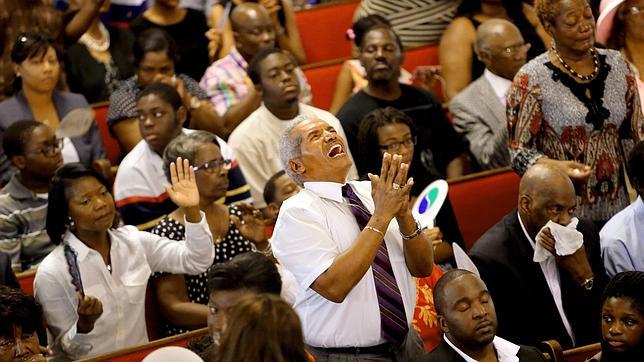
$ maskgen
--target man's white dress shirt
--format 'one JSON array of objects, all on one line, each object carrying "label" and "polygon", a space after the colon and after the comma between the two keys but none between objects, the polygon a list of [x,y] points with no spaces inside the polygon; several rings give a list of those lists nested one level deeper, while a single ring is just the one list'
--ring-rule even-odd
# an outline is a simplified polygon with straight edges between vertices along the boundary
[{"label": "man's white dress shirt", "polygon": [[[552,295],[558,311],[565,328],[573,343],[575,346],[575,337],[571,325],[566,316],[563,306],[559,273],[555,258],[549,258],[539,264]],[[535,243],[529,235],[521,219],[521,215],[518,215],[520,225],[525,235],[533,249],[535,248]]]},{"label": "man's white dress shirt", "polygon": [[[48,326],[50,341],[56,353],[62,353],[72,359],[110,352],[148,341],[145,317],[145,295],[149,277],[152,272],[163,271],[178,274],[198,274],[208,270],[214,259],[214,250],[211,236],[205,216],[202,211],[200,223],[185,222],[186,241],[175,241],[128,226],[107,230],[111,241],[110,252],[112,273],[109,272],[101,255],[96,251],[88,247],[69,231],[64,235],[64,242],[56,247],[40,264],[34,282],[35,298],[42,306]],[[102,302],[103,313],[96,321],[93,330],[85,335],[76,331],[78,301],[64,253],[64,243],[68,243],[76,252],[82,282],[86,296],[94,296]]]},{"label": "man's white dress shirt", "polygon": [[507,95],[513,81],[499,76],[493,73],[486,68],[483,75],[490,84],[501,104],[505,107],[507,102]]},{"label": "man's white dress shirt", "polygon": [[[350,248],[358,237],[360,230],[351,209],[343,198],[341,188],[342,184],[330,182],[304,182],[304,189],[284,202],[281,208],[273,235],[273,253],[295,277],[301,289],[294,307],[302,322],[306,343],[315,347],[362,347],[378,345],[387,342],[381,337],[380,313],[372,269],[370,268],[341,303],[335,303],[323,297],[310,288],[312,283],[331,266],[335,257]],[[397,222],[394,218],[386,231],[385,240],[394,274],[401,293],[410,329],[416,300],[415,284],[405,262],[402,240]],[[374,205],[371,195],[371,185],[369,181],[351,181],[351,185],[369,212],[373,213]]]},{"label": "man's white dress shirt", "polygon": [[[286,129],[291,125],[293,120],[281,120],[269,111],[263,103],[260,107],[236,127],[228,139],[228,144],[234,151],[247,182],[250,187],[255,207],[266,207],[263,197],[263,191],[269,178],[279,171],[283,169],[279,155],[279,140]],[[339,120],[329,112],[305,104],[300,102],[298,116],[316,117],[330,124],[346,142],[346,136]],[[358,178],[357,168],[353,164],[348,175],[348,180],[354,180]],[[347,146],[346,152],[352,158]]]},{"label": "man's white dress shirt", "polygon": [[[498,360],[500,362],[518,362],[520,361],[517,355],[521,346],[517,345],[497,336],[495,336],[492,342],[496,351]],[[478,362],[463,352],[452,343],[447,336],[443,336],[444,339],[449,346],[456,352],[467,362]]]}]

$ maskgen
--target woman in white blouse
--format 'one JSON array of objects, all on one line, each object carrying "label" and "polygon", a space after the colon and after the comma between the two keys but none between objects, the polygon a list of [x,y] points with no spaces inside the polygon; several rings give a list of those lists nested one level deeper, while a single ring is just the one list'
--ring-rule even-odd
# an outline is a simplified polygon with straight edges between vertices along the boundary
[{"label": "woman in white blouse", "polygon": [[166,185],[167,193],[174,203],[182,209],[185,216],[186,242],[177,242],[138,230],[132,226],[117,227],[119,220],[108,184],[94,169],[78,163],[68,164],[59,169],[50,184],[47,224],[47,231],[53,243],[59,244],[40,265],[34,282],[35,296],[43,308],[54,352],[72,359],[104,353],[147,342],[144,305],[146,288],[150,274],[156,271],[192,274],[204,272],[211,264],[214,257],[212,238],[205,219],[199,209],[199,193],[196,185],[194,172],[188,161],[180,158],[170,166],[172,185]]}]

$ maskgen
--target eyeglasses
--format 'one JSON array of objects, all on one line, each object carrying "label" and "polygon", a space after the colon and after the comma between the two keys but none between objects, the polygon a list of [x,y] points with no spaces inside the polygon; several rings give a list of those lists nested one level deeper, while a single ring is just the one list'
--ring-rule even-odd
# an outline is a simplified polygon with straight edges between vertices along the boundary
[{"label": "eyeglasses", "polygon": [[408,148],[414,145],[416,145],[417,141],[417,139],[415,135],[414,137],[408,138],[404,140],[399,142],[395,142],[383,145],[379,145],[379,148],[384,150],[391,151],[397,151],[403,146],[407,147]]},{"label": "eyeglasses", "polygon": [[56,152],[56,149],[61,150],[63,149],[64,145],[64,139],[62,138],[57,138],[53,143],[45,146],[39,149],[34,150],[29,153],[39,153],[45,156],[50,157],[54,156]]},{"label": "eyeglasses", "polygon": [[209,173],[215,173],[220,171],[223,169],[227,171],[230,170],[232,161],[228,159],[219,158],[221,159],[212,160],[205,163],[199,166],[193,166],[193,170],[195,173],[203,170]]},{"label": "eyeglasses", "polygon": [[644,7],[640,6],[633,6],[629,7],[624,7],[621,9],[620,10],[620,15],[627,15],[631,14],[632,15],[643,14],[644,12]]},{"label": "eyeglasses", "polygon": [[521,43],[523,44],[519,44],[502,49],[502,52],[507,55],[512,55],[516,54],[520,52],[526,52],[530,49],[531,45],[530,43]]}]

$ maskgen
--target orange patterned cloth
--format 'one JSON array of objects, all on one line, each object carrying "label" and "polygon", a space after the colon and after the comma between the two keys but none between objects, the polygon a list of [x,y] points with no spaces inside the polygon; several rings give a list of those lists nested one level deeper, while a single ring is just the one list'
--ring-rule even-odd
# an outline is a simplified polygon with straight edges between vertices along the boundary
[{"label": "orange patterned cloth", "polygon": [[415,329],[420,335],[423,341],[426,351],[430,352],[436,348],[441,341],[442,334],[434,304],[433,289],[440,277],[444,274],[440,267],[435,265],[430,276],[418,279],[414,278],[417,289],[417,301],[413,319],[413,325]]}]

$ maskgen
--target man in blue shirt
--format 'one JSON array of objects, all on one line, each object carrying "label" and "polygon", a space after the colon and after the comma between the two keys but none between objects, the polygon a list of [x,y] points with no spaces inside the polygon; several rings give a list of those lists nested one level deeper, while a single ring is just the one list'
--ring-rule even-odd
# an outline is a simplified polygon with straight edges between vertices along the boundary
[{"label": "man in blue shirt", "polygon": [[611,277],[620,272],[636,270],[640,271],[644,270],[644,204],[643,200],[644,190],[644,141],[637,144],[631,152],[628,158],[628,169],[632,184],[638,195],[637,200],[611,218],[602,229],[600,233],[601,253],[606,272]]}]

